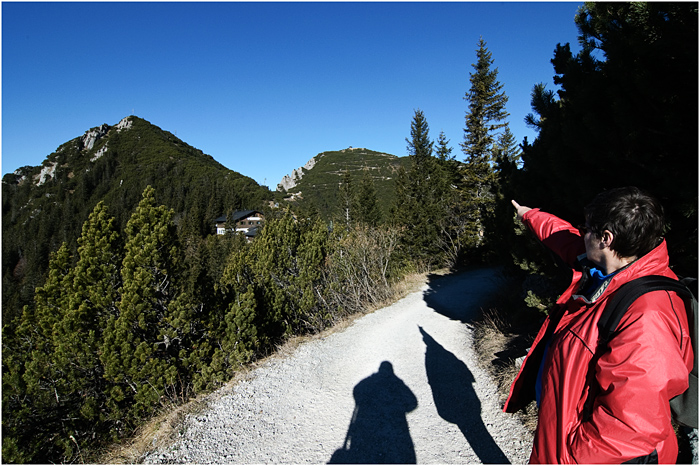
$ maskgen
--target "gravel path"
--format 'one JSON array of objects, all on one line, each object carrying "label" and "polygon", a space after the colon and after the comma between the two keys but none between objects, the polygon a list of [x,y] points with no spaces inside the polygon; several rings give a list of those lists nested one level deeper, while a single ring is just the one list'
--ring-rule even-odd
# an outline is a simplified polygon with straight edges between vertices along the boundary
[{"label": "gravel path", "polygon": [[291,464],[320,463],[527,463],[532,441],[515,417],[501,412],[495,386],[479,366],[471,346],[472,332],[465,323],[478,311],[481,300],[498,286],[495,270],[482,269],[432,279],[423,288],[392,305],[362,317],[344,330],[300,345],[291,355],[271,358],[237,384],[223,388],[212,395],[207,408],[186,418],[175,443],[146,456],[144,463]]}]

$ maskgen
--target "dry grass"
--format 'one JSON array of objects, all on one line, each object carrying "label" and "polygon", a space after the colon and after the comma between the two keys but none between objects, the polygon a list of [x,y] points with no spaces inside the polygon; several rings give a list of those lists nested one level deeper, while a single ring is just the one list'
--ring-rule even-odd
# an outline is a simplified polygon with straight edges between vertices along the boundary
[{"label": "dry grass", "polygon": [[[428,281],[428,273],[414,273],[406,276],[399,282],[393,285],[391,294],[392,296],[390,300],[381,307],[383,307],[405,297],[409,294],[420,290]],[[448,271],[441,271],[439,272],[434,272],[431,274],[446,274]]]},{"label": "dry grass", "polygon": [[491,309],[484,312],[481,318],[474,325],[475,347],[479,355],[479,359],[482,365],[486,367],[496,382],[503,402],[508,393],[508,390],[513,379],[517,373],[517,368],[514,361],[500,362],[496,356],[499,353],[505,350],[508,346],[510,339],[506,332],[506,325],[502,317],[496,310]]},{"label": "dry grass", "polygon": [[[180,433],[183,428],[184,421],[188,415],[195,415],[205,410],[211,401],[220,395],[220,389],[211,393],[204,393],[182,404],[172,403],[161,408],[161,412],[136,430],[132,436],[113,445],[95,459],[95,464],[133,464],[140,463],[151,452],[169,445]],[[221,388],[225,389],[236,384],[250,375],[252,369],[265,362],[269,358],[265,358],[241,369],[234,377]]]},{"label": "dry grass", "polygon": [[100,464],[135,464],[141,462],[147,453],[157,448],[168,444],[171,439],[176,436],[184,419],[188,414],[195,413],[203,408],[206,403],[202,400],[192,400],[185,404],[178,406],[173,405],[163,409],[163,412],[144,425],[138,428],[132,437],[112,446],[95,461]]},{"label": "dry grass", "polygon": [[[497,386],[501,407],[505,404],[511,385],[519,370],[522,360],[516,357],[509,356],[509,354],[518,354],[517,347],[522,346],[523,336],[513,332],[513,329],[504,313],[493,307],[483,312],[482,316],[474,325],[474,345],[479,357],[480,363],[490,374]],[[524,410],[517,413],[524,426],[534,435],[537,422],[537,411],[534,402]]]}]

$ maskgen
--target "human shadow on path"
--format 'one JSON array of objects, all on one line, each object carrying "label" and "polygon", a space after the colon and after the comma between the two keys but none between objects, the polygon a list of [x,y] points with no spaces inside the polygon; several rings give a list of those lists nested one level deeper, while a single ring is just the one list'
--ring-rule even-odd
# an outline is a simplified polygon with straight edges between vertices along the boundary
[{"label": "human shadow on path", "polygon": [[355,407],[343,447],[334,452],[328,464],[378,464],[382,463],[403,464],[416,463],[416,456],[413,442],[410,435],[406,414],[417,408],[417,398],[402,380],[394,374],[391,362],[383,361],[377,372],[359,382],[353,390]]},{"label": "human shadow on path", "polygon": [[471,447],[482,463],[487,464],[502,464],[511,463],[494,440],[486,428],[481,417],[481,403],[473,387],[474,377],[466,365],[453,354],[444,348],[423,329],[419,326],[426,348],[425,364],[428,380],[431,387],[435,405],[440,416],[447,421],[457,425]]}]

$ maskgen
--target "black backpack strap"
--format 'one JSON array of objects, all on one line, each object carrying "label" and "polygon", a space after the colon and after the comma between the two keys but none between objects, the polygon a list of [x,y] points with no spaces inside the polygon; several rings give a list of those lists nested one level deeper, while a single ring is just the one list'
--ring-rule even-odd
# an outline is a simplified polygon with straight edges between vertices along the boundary
[{"label": "black backpack strap", "polygon": [[668,277],[653,275],[638,278],[624,284],[617,290],[609,300],[598,322],[599,336],[598,345],[589,366],[587,379],[589,384],[589,393],[583,409],[583,420],[587,421],[592,413],[594,401],[599,389],[595,381],[595,367],[599,358],[607,351],[609,341],[616,332],[621,319],[631,304],[644,294],[651,291],[666,290],[678,292],[684,299],[692,299],[692,293],[687,287],[677,280]]},{"label": "black backpack strap", "polygon": [[616,331],[620,321],[631,304],[644,294],[648,292],[662,290],[674,291],[686,298],[686,296],[692,297],[691,291],[679,281],[668,277],[653,275],[638,278],[623,285],[618,289],[610,299],[605,308],[598,323],[599,335],[599,347],[602,351],[601,343],[607,344],[612,336]]}]

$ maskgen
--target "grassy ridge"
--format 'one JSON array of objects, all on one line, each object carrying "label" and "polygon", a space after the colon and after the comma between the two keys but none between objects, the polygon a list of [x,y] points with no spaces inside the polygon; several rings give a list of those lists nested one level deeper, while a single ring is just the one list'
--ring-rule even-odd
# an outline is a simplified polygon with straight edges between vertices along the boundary
[{"label": "grassy ridge", "polygon": [[301,204],[311,204],[317,209],[323,218],[331,218],[338,204],[339,186],[345,171],[349,172],[353,181],[359,180],[364,170],[368,170],[374,182],[381,211],[386,215],[395,199],[394,185],[397,172],[400,166],[408,167],[409,158],[374,151],[362,148],[350,148],[338,151],[330,151],[321,153],[316,156],[316,164],[309,170],[303,169],[303,177],[298,181],[296,186],[289,189],[288,194],[301,193],[300,198],[295,201]]}]

